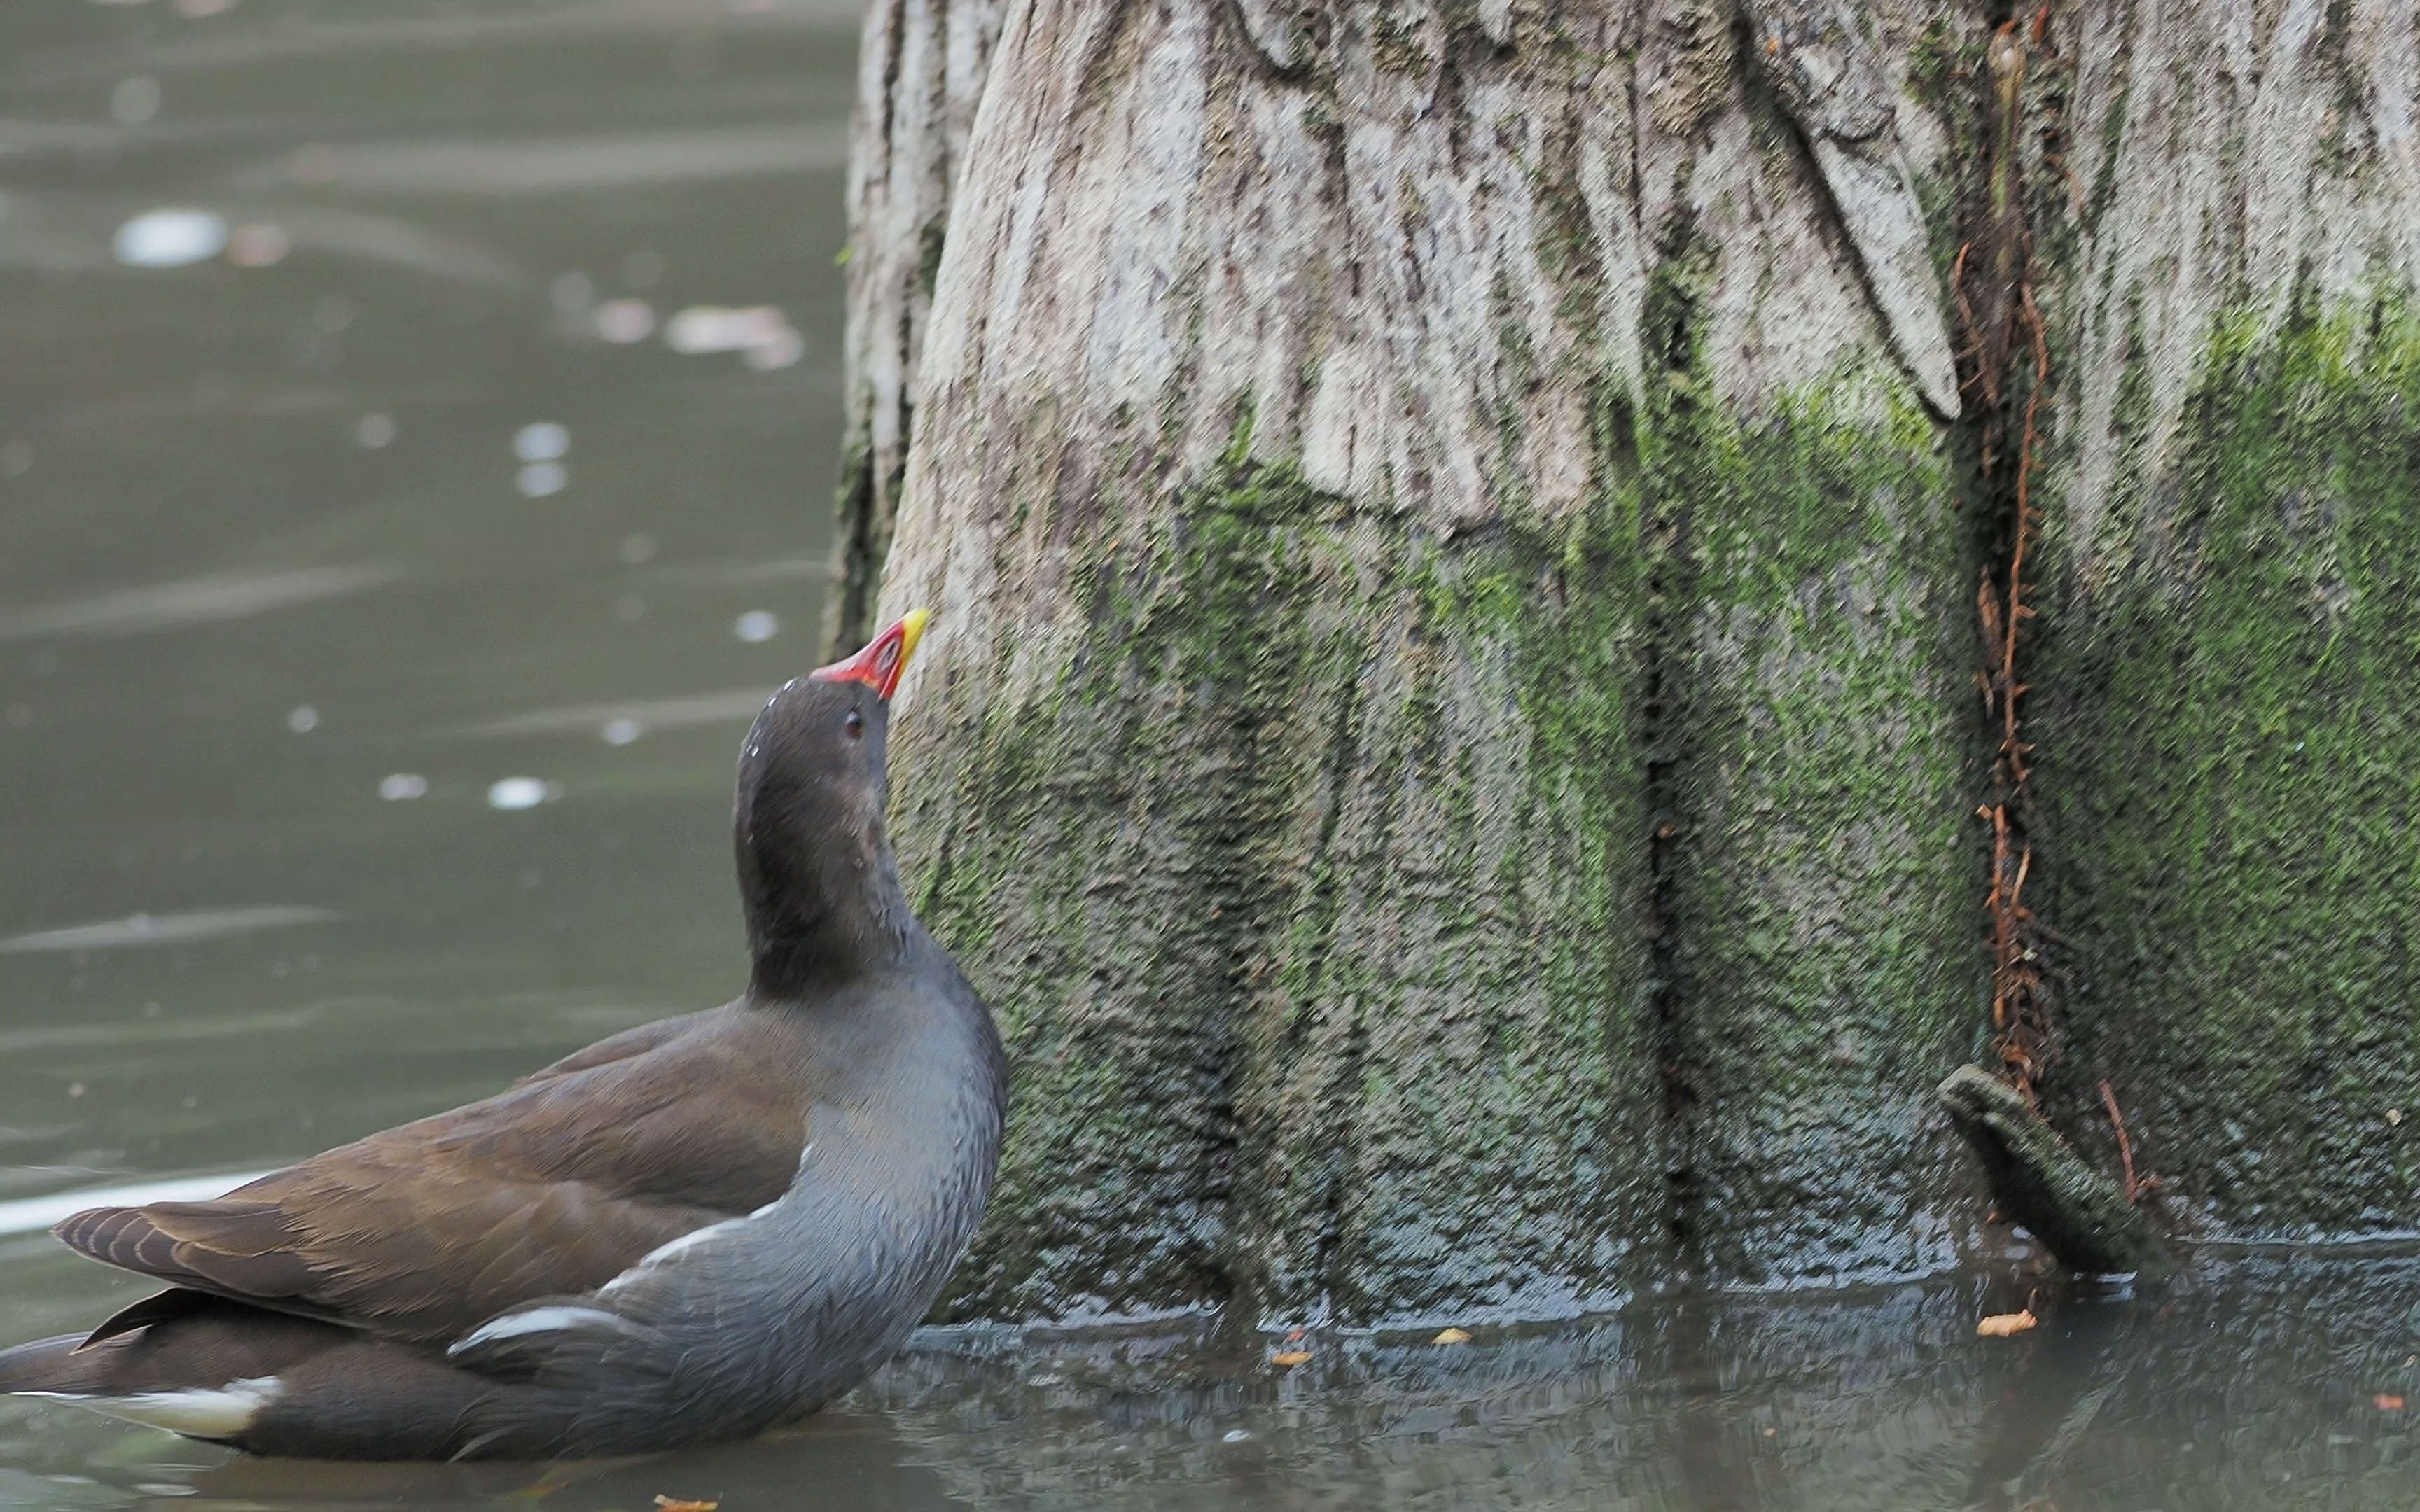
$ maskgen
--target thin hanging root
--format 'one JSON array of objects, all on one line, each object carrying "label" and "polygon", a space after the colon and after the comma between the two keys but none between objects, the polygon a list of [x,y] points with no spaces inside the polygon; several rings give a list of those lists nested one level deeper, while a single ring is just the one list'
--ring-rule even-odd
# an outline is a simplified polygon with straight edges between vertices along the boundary
[{"label": "thin hanging root", "polygon": [[[2028,51],[2046,46],[2052,6],[2036,9],[2029,26],[2011,19],[1994,38],[1996,79],[1988,200],[1976,234],[1962,240],[1951,285],[1962,330],[1960,352],[1980,425],[1979,463],[1987,486],[2009,502],[2009,533],[2005,563],[1984,573],[1976,602],[1986,660],[1977,676],[1996,738],[1991,795],[1978,812],[1992,826],[1992,870],[1985,905],[1992,920],[1993,1030],[1998,1061],[2027,1104],[2058,1047],[2042,973],[2041,929],[2022,899],[2035,862],[2026,825],[2032,745],[2024,738],[2022,702],[2031,687],[2018,675],[2024,628],[2034,617],[2025,575],[2039,517],[2031,494],[2040,414],[2051,373],[2046,332],[2029,279],[2030,238],[2024,222],[2022,168],[2024,83]],[[2020,407],[2011,370],[2022,351],[2032,357]]]},{"label": "thin hanging root", "polygon": [[2141,1194],[2158,1188],[2159,1182],[2157,1176],[2137,1177],[2130,1139],[2123,1117],[2110,1084],[2105,1078],[2099,1082],[2099,1092],[2118,1140],[2121,1160],[2123,1191],[2128,1203],[2137,1202]]}]

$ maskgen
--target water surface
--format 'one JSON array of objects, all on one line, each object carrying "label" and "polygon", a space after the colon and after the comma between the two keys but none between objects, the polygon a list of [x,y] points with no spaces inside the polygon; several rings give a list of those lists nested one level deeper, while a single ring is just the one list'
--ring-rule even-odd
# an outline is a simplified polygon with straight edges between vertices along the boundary
[{"label": "water surface", "polygon": [[[41,1227],[112,1190],[194,1196],[349,1137],[482,1095],[550,1057],[629,1024],[721,1000],[738,984],[738,934],[724,828],[736,743],[764,692],[814,661],[838,416],[841,154],[853,74],[853,7],[690,0],[11,2],[0,8],[0,1341],[82,1326],[140,1288],[58,1249]],[[936,1336],[835,1412],[768,1442],[631,1464],[527,1471],[270,1465],[57,1407],[0,1403],[0,1506],[649,1506],[659,1493],[751,1507],[2246,1507],[2420,1505],[2405,1394],[2420,1396],[2420,1271],[2395,1257],[2273,1256],[2196,1268],[2164,1296],[2063,1305],[2017,1340],[1976,1339],[1975,1319],[2027,1301],[2024,1283],[1983,1275],[1835,1297],[1655,1305],[1590,1327],[1432,1342],[1318,1335],[1298,1367],[1271,1365],[1266,1343],[1186,1328],[1108,1340],[983,1332]]]}]

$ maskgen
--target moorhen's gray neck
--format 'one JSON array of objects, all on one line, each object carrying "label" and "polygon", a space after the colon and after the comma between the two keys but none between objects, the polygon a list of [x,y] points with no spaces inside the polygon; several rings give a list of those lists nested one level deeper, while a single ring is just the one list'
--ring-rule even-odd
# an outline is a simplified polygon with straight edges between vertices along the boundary
[{"label": "moorhen's gray neck", "polygon": [[[887,836],[887,714],[879,702],[845,687],[800,682],[783,691],[765,710],[742,751],[736,795],[734,826],[737,867],[752,963],[750,996],[759,1002],[792,1002],[900,960],[915,923]],[[861,733],[840,742],[830,735],[854,711]]]}]

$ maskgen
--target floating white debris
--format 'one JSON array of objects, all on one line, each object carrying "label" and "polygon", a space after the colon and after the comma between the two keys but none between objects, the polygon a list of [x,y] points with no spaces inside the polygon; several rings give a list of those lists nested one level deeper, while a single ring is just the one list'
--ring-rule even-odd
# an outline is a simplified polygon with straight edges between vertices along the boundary
[{"label": "floating white debris", "polygon": [[282,261],[291,250],[291,238],[282,226],[268,223],[250,223],[235,227],[230,234],[226,254],[228,261],[240,267],[265,268]]},{"label": "floating white debris", "polygon": [[741,614],[735,623],[734,632],[737,639],[746,643],[760,643],[770,640],[779,633],[779,619],[771,612],[761,609],[752,609]]},{"label": "floating white debris", "polygon": [[1222,1443],[1233,1444],[1247,1442],[1252,1437],[1250,1430],[1242,1428],[1230,1429],[1222,1435]]},{"label": "floating white debris", "polygon": [[790,342],[803,342],[779,307],[765,305],[736,308],[700,305],[684,308],[668,320],[664,333],[666,344],[675,351],[687,355],[752,351],[760,348],[778,350]]},{"label": "floating white debris", "polygon": [[606,722],[600,733],[605,743],[614,747],[626,746],[636,741],[643,733],[643,727],[637,720],[627,717],[616,717]]},{"label": "floating white debris", "polygon": [[512,450],[517,459],[525,463],[557,460],[567,455],[570,440],[567,428],[557,423],[540,422],[526,424],[517,431],[512,441]]},{"label": "floating white debris", "polygon": [[215,213],[193,208],[161,208],[145,212],[121,224],[115,236],[112,250],[119,262],[130,267],[158,269],[184,267],[214,257],[226,247],[229,233],[225,221]]},{"label": "floating white debris", "polygon": [[560,795],[559,786],[531,777],[512,777],[498,780],[489,789],[488,801],[490,808],[501,810],[516,810],[531,809]]},{"label": "floating white debris", "polygon": [[288,714],[287,723],[291,731],[299,734],[307,733],[316,729],[320,721],[320,716],[314,706],[305,703],[296,707]]},{"label": "floating white debris", "polygon": [[137,914],[116,919],[31,933],[0,939],[0,953],[72,950],[185,944],[265,929],[332,920],[341,917],[326,909],[289,905],[262,905],[156,915]]},{"label": "floating white debris", "polygon": [[362,416],[353,426],[353,439],[360,447],[369,450],[383,449],[396,440],[398,426],[392,417],[380,411]]},{"label": "floating white debris", "polygon": [[595,309],[593,319],[596,333],[602,340],[612,344],[628,345],[643,341],[655,331],[657,320],[655,311],[645,301],[623,298],[605,301]]},{"label": "floating white debris", "polygon": [[424,776],[414,773],[393,773],[381,779],[378,791],[380,798],[389,801],[410,801],[425,796],[428,790],[428,782]]},{"label": "floating white debris", "polygon": [[743,350],[742,362],[754,371],[770,371],[794,365],[805,355],[805,338],[797,330],[785,328],[783,332]]},{"label": "floating white debris", "polygon": [[133,76],[120,81],[111,91],[110,112],[114,120],[121,126],[133,127],[148,121],[158,114],[162,101],[162,89],[157,80],[147,76]]},{"label": "floating white debris", "polygon": [[529,463],[519,471],[516,480],[516,487],[524,497],[535,498],[549,497],[562,490],[567,483],[567,472],[561,463],[550,461]]}]

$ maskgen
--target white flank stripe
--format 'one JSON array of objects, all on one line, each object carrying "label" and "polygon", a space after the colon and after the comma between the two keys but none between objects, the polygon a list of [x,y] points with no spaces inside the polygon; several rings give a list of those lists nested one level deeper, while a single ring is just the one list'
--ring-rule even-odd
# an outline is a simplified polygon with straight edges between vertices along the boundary
[{"label": "white flank stripe", "polygon": [[709,1241],[714,1236],[739,1227],[750,1220],[742,1218],[725,1220],[703,1227],[661,1244],[642,1257],[632,1270],[641,1270],[663,1263],[688,1249]]},{"label": "white flank stripe", "polygon": [[560,1331],[591,1321],[618,1326],[620,1320],[612,1314],[599,1309],[581,1306],[554,1305],[503,1315],[481,1325],[451,1347],[448,1353],[459,1352],[486,1343],[539,1333]]}]

